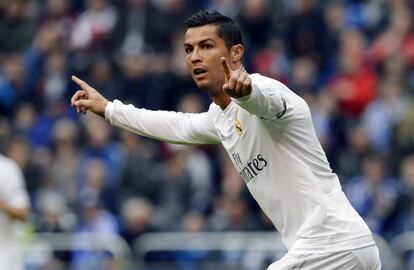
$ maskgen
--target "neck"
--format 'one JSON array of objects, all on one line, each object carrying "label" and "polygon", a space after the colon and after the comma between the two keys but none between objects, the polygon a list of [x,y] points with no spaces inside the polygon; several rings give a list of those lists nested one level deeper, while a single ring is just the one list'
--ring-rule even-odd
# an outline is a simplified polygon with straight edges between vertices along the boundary
[{"label": "neck", "polygon": [[211,96],[214,103],[218,105],[224,111],[231,102],[231,100],[230,96],[225,93],[222,92],[222,93],[215,95],[212,94]]}]

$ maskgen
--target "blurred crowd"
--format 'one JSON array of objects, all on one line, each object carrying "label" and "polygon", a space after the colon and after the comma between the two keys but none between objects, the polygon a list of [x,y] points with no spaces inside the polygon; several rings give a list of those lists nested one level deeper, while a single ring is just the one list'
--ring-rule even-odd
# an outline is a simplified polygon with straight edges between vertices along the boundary
[{"label": "blurred crowd", "polygon": [[[0,151],[17,162],[23,170],[32,205],[30,222],[36,232],[106,232],[120,234],[130,245],[145,232],[172,231],[253,231],[274,230],[273,226],[260,211],[221,146],[177,146],[139,137],[123,130],[113,128],[101,118],[88,114],[79,116],[70,105],[70,98],[77,89],[70,79],[72,73],[88,82],[110,100],[116,98],[143,108],[197,112],[205,111],[210,102],[208,96],[197,88],[186,69],[183,45],[184,19],[201,8],[215,9],[236,19],[243,32],[246,50],[244,64],[249,73],[256,72],[280,80],[305,99],[310,105],[316,130],[333,169],[339,176],[344,190],[353,205],[373,231],[389,241],[402,232],[414,229],[414,3],[409,0],[158,0],[2,0],[0,4]],[[70,255],[75,269],[85,269],[86,256],[82,252]],[[57,260],[69,260],[64,255]]]}]

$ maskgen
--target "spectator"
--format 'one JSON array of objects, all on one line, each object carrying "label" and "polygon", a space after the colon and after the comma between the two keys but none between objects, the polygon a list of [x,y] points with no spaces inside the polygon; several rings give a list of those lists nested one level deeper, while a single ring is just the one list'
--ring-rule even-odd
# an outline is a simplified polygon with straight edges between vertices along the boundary
[{"label": "spectator", "polygon": [[369,103],[375,98],[376,94],[377,76],[371,68],[365,64],[365,59],[364,38],[361,32],[355,30],[344,32],[341,39],[339,62],[340,60],[339,71],[335,74],[333,76],[329,86],[331,90],[338,97],[342,113],[348,117],[359,117]]},{"label": "spectator", "polygon": [[60,35],[65,38],[69,37],[72,30],[73,25],[75,17],[71,8],[72,8],[71,2],[68,0],[47,0],[45,8],[41,17],[39,18],[44,22],[52,21],[57,23],[59,30]]},{"label": "spectator", "polygon": [[24,62],[23,56],[17,52],[12,54],[7,54],[0,63],[1,64],[0,71],[0,113],[5,115],[12,116],[14,113],[19,103],[22,102],[29,101],[34,99],[34,94],[33,87],[27,79],[28,72],[27,67]]},{"label": "spectator", "polygon": [[[328,156],[334,150],[337,138],[333,126],[333,122],[336,116],[337,112],[336,105],[337,107],[337,101],[334,95],[328,91],[322,89],[315,97],[308,92],[307,96],[306,93],[304,98],[313,99],[309,101],[312,113],[312,117],[315,127],[315,129],[322,146],[326,149]],[[302,67],[302,69],[306,69],[308,67]]]},{"label": "spectator", "polygon": [[385,161],[380,157],[376,155],[367,155],[363,161],[362,174],[351,179],[346,188],[346,193],[351,203],[366,222],[373,232],[383,235],[387,235],[390,231],[390,222],[395,214],[397,204],[400,190],[397,181],[387,176],[387,169]]},{"label": "spectator", "polygon": [[143,198],[137,197],[131,197],[126,199],[121,206],[121,230],[120,235],[126,240],[129,245],[133,248],[134,241],[138,239],[142,235],[146,233],[156,231],[154,224],[154,206],[150,202]]},{"label": "spectator", "polygon": [[252,64],[252,68],[258,72],[267,76],[277,79],[281,81],[287,81],[290,68],[290,64],[287,58],[285,47],[283,40],[276,38],[271,38],[264,49],[259,51],[253,55]]},{"label": "spectator", "polygon": [[409,99],[404,93],[402,82],[397,78],[385,78],[380,86],[379,96],[370,103],[362,116],[365,129],[371,144],[377,152],[387,154],[390,150],[392,138],[392,133],[395,127],[402,119],[405,115],[408,107]]},{"label": "spectator", "polygon": [[106,45],[107,39],[114,27],[118,17],[116,10],[110,3],[108,0],[88,0],[88,9],[81,13],[75,22],[71,36],[71,44],[76,49],[86,49],[99,47],[102,45]]},{"label": "spectator", "polygon": [[96,87],[100,87],[105,94],[109,96],[114,97],[120,92],[120,86],[116,77],[114,73],[114,68],[112,62],[107,57],[103,56],[97,56],[91,64],[90,73],[90,77],[91,81]]},{"label": "spectator", "polygon": [[341,149],[340,149],[337,162],[337,166],[342,175],[345,179],[343,180],[348,180],[361,172],[364,157],[368,155],[373,152],[370,142],[366,133],[366,129],[359,123],[355,123],[347,129],[346,139],[345,146]]},{"label": "spectator", "polygon": [[57,123],[53,130],[53,153],[55,157],[51,166],[52,176],[58,189],[64,196],[68,202],[72,204],[76,201],[77,191],[75,183],[76,172],[79,166],[79,129],[74,122],[66,119],[62,119]]},{"label": "spectator", "polygon": [[296,1],[296,5],[288,19],[288,23],[285,28],[286,32],[287,47],[289,50],[289,55],[294,59],[298,57],[306,57],[311,59],[315,63],[319,70],[323,67],[325,59],[323,56],[325,55],[323,40],[317,37],[326,36],[326,28],[323,19],[323,14],[318,10],[317,1],[313,0],[301,0]]},{"label": "spectator", "polygon": [[400,210],[398,218],[396,218],[394,222],[393,232],[395,235],[402,232],[414,230],[414,155],[409,155],[404,157],[401,163],[399,174],[402,187],[402,195],[400,198],[400,202],[399,204]]},{"label": "spectator", "polygon": [[32,40],[36,30],[35,25],[31,19],[27,15],[27,5],[28,5],[26,0],[16,0],[14,1],[0,2],[0,11],[2,14],[0,17],[0,54],[20,53],[30,46]]},{"label": "spectator", "polygon": [[186,167],[184,153],[181,151],[176,151],[172,150],[161,168],[163,174],[160,184],[162,188],[158,190],[159,201],[157,210],[156,225],[163,230],[171,230],[175,231],[179,229],[179,224],[176,223],[176,220],[181,220],[187,211],[191,209],[190,201],[192,200],[193,194],[191,184],[192,180]]},{"label": "spectator", "polygon": [[389,58],[398,54],[402,54],[408,65],[412,67],[414,63],[414,34],[412,30],[412,14],[409,8],[404,6],[393,9],[390,25],[386,29],[373,43],[371,51],[373,60],[376,64],[381,65]]},{"label": "spectator", "polygon": [[154,6],[150,0],[125,0],[125,7],[121,9],[121,13],[112,33],[112,42],[114,47],[118,49],[121,55],[131,56],[143,54],[151,50],[151,36],[158,33],[151,33],[150,30],[153,26],[154,22],[150,18],[160,17],[159,11]]},{"label": "spectator", "polygon": [[101,119],[94,119],[90,118],[91,122],[86,127],[87,141],[80,154],[79,161],[80,166],[78,167],[77,176],[77,180],[80,187],[84,186],[85,182],[84,182],[88,169],[87,163],[91,160],[98,159],[104,161],[104,166],[107,172],[107,176],[105,185],[112,190],[117,190],[119,187],[119,180],[121,167],[124,157],[124,153],[119,142],[112,139],[111,135],[112,131],[106,123]]},{"label": "spectator", "polygon": [[[76,231],[80,233],[91,233],[93,234],[80,235],[72,240],[74,249],[71,265],[74,270],[86,269],[97,270],[108,270],[114,268],[111,268],[114,261],[112,255],[107,252],[102,251],[99,247],[112,247],[111,236],[118,234],[118,224],[116,218],[108,211],[104,208],[99,197],[98,191],[93,188],[85,188],[80,191],[79,200],[80,223]],[[94,239],[94,235],[99,235],[99,239]]]},{"label": "spectator", "polygon": [[156,154],[154,149],[149,143],[127,131],[121,131],[121,139],[126,152],[125,158],[121,172],[120,187],[122,201],[128,200],[130,198],[139,197],[148,201],[153,204],[156,204],[159,200],[159,186],[162,178],[162,174],[159,169],[160,167],[156,159]]},{"label": "spectator", "polygon": [[[264,48],[271,37],[277,35],[274,32],[273,21],[267,5],[267,1],[261,0],[252,0],[250,1],[243,1],[242,7],[239,15],[237,20],[244,34],[245,42],[246,46],[252,54],[256,54],[259,50]],[[246,61],[249,61],[250,57],[248,53]],[[247,62],[247,67],[249,67],[249,62]],[[260,31],[256,30],[260,29]]]},{"label": "spectator", "polygon": [[408,107],[406,113],[399,123],[397,124],[396,128],[395,137],[394,137],[396,149],[395,150],[395,154],[399,157],[410,154],[414,151],[414,125],[412,124],[414,120],[414,103],[412,99],[408,99]]}]

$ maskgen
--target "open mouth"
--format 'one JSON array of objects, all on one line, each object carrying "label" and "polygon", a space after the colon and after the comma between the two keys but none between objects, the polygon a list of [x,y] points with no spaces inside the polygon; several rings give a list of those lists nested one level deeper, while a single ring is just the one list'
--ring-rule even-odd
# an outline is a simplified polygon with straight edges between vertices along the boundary
[{"label": "open mouth", "polygon": [[194,69],[193,73],[195,74],[193,75],[199,76],[204,74],[207,73],[207,70],[206,70],[202,68],[197,68],[195,69]]}]

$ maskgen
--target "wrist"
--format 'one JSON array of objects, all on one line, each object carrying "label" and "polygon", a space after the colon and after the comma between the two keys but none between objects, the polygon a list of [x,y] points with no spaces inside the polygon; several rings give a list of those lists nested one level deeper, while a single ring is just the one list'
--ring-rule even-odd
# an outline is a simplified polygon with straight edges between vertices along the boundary
[{"label": "wrist", "polygon": [[107,107],[109,102],[107,101],[109,100],[104,99],[99,106],[99,109],[96,110],[96,114],[104,118],[105,118],[106,110]]}]

